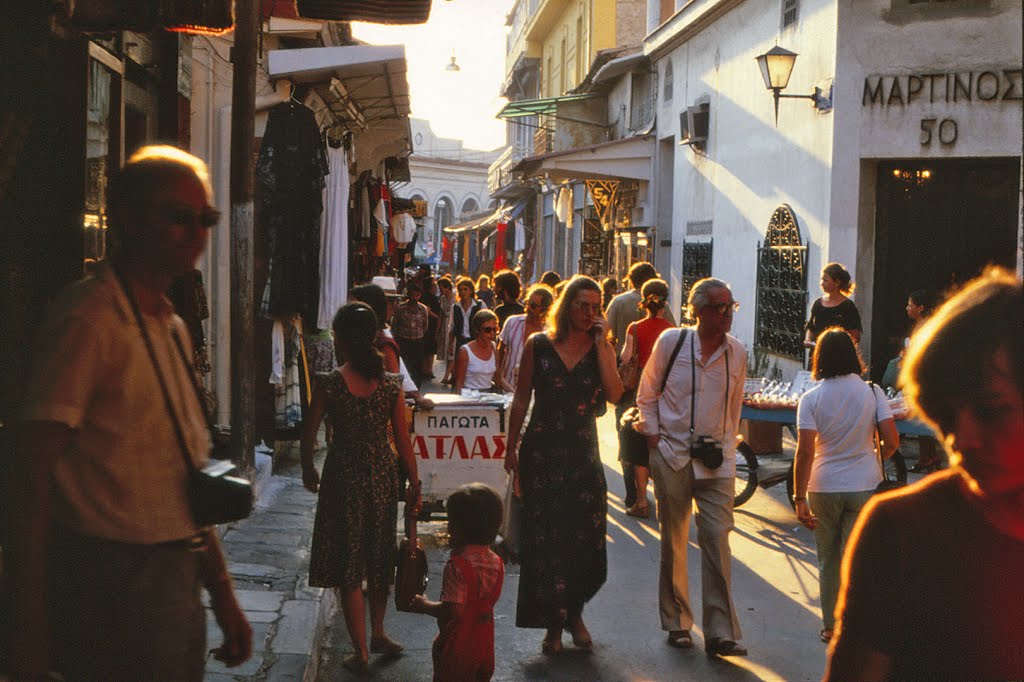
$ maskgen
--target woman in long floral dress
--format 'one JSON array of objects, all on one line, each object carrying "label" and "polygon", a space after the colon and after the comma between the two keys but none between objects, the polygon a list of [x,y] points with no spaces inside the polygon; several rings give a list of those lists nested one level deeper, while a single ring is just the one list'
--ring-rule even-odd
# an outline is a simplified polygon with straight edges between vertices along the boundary
[{"label": "woman in long floral dress", "polygon": [[[355,652],[342,663],[351,670],[366,670],[369,652],[395,656],[403,648],[384,633],[384,617],[388,594],[395,575],[398,478],[400,464],[412,483],[406,491],[406,512],[416,514],[420,502],[417,466],[410,442],[400,375],[385,373],[381,354],[373,347],[377,332],[376,316],[366,304],[354,303],[341,307],[333,322],[337,356],[344,363],[333,371],[318,374],[310,411],[303,428],[301,448],[304,487],[319,494],[311,549],[309,585],[337,588],[345,620]],[[316,433],[325,415],[335,428],[321,477],[313,462]],[[367,651],[365,600],[360,586],[366,580],[371,618],[371,635]],[[395,456],[387,433],[391,425],[399,457]]]},{"label": "woman in long floral dress", "polygon": [[[608,324],[603,315],[600,285],[586,276],[575,276],[552,309],[548,333],[535,333],[528,339],[522,355],[516,392],[510,415],[506,467],[522,500],[520,561],[521,565],[516,621],[518,627],[547,629],[541,650],[548,655],[560,653],[563,628],[570,631],[575,647],[591,649],[592,639],[582,617],[584,606],[604,584],[607,572],[605,536],[607,511],[605,478],[599,451],[596,418],[621,396],[622,385],[617,373],[614,349],[607,339]],[[530,420],[520,446],[520,433],[532,394],[535,401]]]}]

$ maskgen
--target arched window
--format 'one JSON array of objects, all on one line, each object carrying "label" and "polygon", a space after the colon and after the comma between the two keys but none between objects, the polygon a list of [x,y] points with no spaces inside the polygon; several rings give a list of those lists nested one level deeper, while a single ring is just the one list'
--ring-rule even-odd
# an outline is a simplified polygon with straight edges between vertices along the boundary
[{"label": "arched window", "polygon": [[465,220],[469,216],[480,211],[478,202],[474,198],[470,197],[463,202],[460,214],[460,219]]},{"label": "arched window", "polygon": [[673,96],[673,68],[671,60],[666,60],[665,63],[663,78],[663,101],[667,103],[671,101]]},{"label": "arched window", "polygon": [[802,342],[808,296],[807,285],[807,268],[808,248],[802,242],[797,220],[789,205],[783,204],[774,211],[770,219],[764,245],[758,243],[757,262],[757,301],[755,317],[755,345],[758,349],[802,361],[804,354]]},{"label": "arched window", "polygon": [[452,203],[448,198],[442,197],[436,202],[434,212],[434,221],[435,229],[439,230],[451,225],[454,223],[454,211]]}]

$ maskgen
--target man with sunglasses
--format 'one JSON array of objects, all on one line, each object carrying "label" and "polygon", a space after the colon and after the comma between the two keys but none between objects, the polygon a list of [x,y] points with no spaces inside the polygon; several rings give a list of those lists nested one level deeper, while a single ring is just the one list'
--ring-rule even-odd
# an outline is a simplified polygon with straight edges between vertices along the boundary
[{"label": "man with sunglasses", "polygon": [[109,233],[115,243],[113,258],[101,264],[94,275],[73,285],[56,298],[41,329],[32,383],[28,388],[16,455],[10,564],[11,612],[4,620],[11,628],[5,670],[15,679],[40,679],[52,671],[69,680],[202,680],[206,657],[206,614],[199,595],[204,586],[225,639],[215,655],[231,667],[246,661],[252,652],[252,630],[238,604],[215,529],[196,526],[187,500],[188,457],[197,469],[207,462],[210,440],[192,369],[189,333],[164,294],[175,277],[192,271],[217,220],[205,163],[173,147],[144,147],[134,154],[109,187],[108,202]]},{"label": "man with sunglasses", "polygon": [[743,656],[748,652],[738,641],[742,637],[737,612],[731,596],[731,553],[728,536],[733,526],[735,455],[747,361],[743,343],[728,334],[737,304],[727,283],[709,277],[695,282],[688,298],[689,315],[698,321],[694,328],[668,329],[661,334],[643,371],[636,396],[640,417],[633,426],[647,437],[661,529],[661,555],[659,585],[659,606],[662,629],[668,631],[667,644],[678,649],[693,646],[690,630],[695,622],[689,599],[687,559],[690,516],[696,502],[698,542],[702,555],[702,624],[708,656]]}]

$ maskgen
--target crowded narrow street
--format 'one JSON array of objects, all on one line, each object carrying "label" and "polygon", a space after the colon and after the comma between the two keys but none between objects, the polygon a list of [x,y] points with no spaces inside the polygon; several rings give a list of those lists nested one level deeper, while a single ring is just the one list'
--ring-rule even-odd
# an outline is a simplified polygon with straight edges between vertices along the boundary
[{"label": "crowded narrow street", "polygon": [[1024,26],[1021,0],[16,0],[0,11],[0,682],[337,682],[582,682],[1024,680]]},{"label": "crowded narrow street", "polygon": [[[657,595],[660,537],[651,493],[651,519],[643,520],[626,516],[622,501],[624,495],[612,411],[599,420],[602,459],[608,483],[608,581],[585,611],[595,644],[592,654],[570,649],[557,659],[540,655],[542,631],[514,627],[519,567],[508,564],[504,588],[495,610],[496,681],[534,680],[616,682],[709,680],[817,680],[822,676],[826,647],[815,637],[819,624],[818,584],[813,535],[799,524],[785,499],[785,485],[757,491],[752,499],[736,511],[731,543],[733,551],[733,591],[750,656],[746,658],[710,659],[703,652],[698,626],[693,650],[681,651],[665,646],[665,633],[659,629]],[[437,629],[431,618],[389,610],[386,621],[390,634],[407,648],[399,659],[370,663],[374,679],[398,682],[430,679],[430,648]],[[325,634],[318,680],[366,679],[342,669],[340,661],[352,651],[340,611]],[[440,573],[448,554],[444,520],[420,523],[420,536],[427,548],[430,571],[429,594],[435,597],[441,586]],[[691,532],[690,571],[693,598],[699,603],[700,560],[695,531]]]}]

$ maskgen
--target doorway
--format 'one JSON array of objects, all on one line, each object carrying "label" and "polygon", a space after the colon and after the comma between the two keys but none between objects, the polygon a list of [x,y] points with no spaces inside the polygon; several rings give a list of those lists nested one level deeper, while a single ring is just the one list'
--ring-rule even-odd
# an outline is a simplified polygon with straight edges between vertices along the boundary
[{"label": "doorway", "polygon": [[997,264],[1013,269],[1016,263],[1020,160],[1015,158],[930,161],[918,159],[880,162],[877,169],[874,292],[872,319],[871,367],[874,378],[878,380],[889,359],[896,355],[909,328],[905,307],[909,293],[921,288],[940,292],[961,284],[979,274],[987,264]]}]

